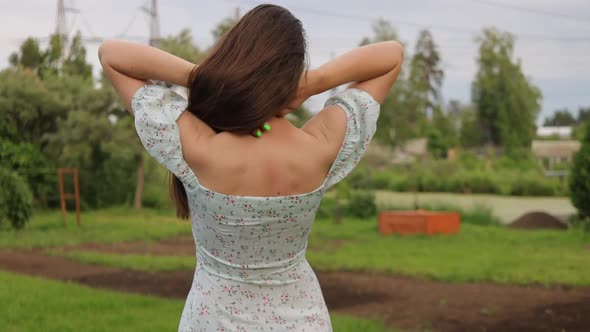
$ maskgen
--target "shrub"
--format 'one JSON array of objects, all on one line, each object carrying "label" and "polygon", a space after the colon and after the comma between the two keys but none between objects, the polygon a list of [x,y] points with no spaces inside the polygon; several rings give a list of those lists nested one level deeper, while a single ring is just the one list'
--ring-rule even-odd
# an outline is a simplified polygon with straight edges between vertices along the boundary
[{"label": "shrub", "polygon": [[394,181],[393,172],[389,171],[377,171],[379,172],[374,172],[371,177],[371,185],[372,189],[382,190],[386,190],[390,189],[393,190],[392,188],[394,185]]},{"label": "shrub", "polygon": [[554,182],[545,178],[537,177],[534,178],[530,176],[517,176],[512,182],[510,188],[510,195],[519,196],[553,196],[556,192],[556,187]]},{"label": "shrub", "polygon": [[322,199],[316,215],[317,218],[323,219],[332,218],[334,213],[335,205],[335,198],[331,197],[324,196]]},{"label": "shrub", "polygon": [[570,197],[572,203],[578,210],[580,215],[585,218],[590,217],[590,120],[586,125],[585,134],[581,148],[576,154],[573,161],[569,179]]},{"label": "shrub", "polygon": [[357,190],[352,192],[344,210],[346,216],[364,219],[368,219],[377,215],[377,207],[375,201],[375,196],[374,192]]},{"label": "shrub", "polygon": [[13,228],[18,229],[22,228],[29,219],[32,213],[33,203],[32,194],[25,181],[15,173],[7,169],[0,167],[0,225],[6,221],[10,222]]},{"label": "shrub", "polygon": [[476,170],[483,169],[485,165],[484,161],[475,154],[471,152],[467,151],[464,151],[459,153],[459,160],[460,164],[468,170]]},{"label": "shrub", "polygon": [[55,191],[57,184],[57,170],[54,169],[40,151],[38,146],[26,143],[17,144],[4,140],[0,140],[0,159],[3,163],[3,166],[16,172],[25,179],[35,198],[43,207],[47,207],[50,194]]}]

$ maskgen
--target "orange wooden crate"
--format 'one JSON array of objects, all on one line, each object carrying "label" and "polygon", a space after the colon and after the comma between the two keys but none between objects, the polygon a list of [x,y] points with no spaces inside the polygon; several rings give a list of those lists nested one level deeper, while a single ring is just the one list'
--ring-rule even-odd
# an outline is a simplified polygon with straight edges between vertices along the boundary
[{"label": "orange wooden crate", "polygon": [[385,235],[388,235],[394,232],[401,235],[422,234],[432,235],[435,234],[450,234],[457,233],[460,228],[460,214],[455,212],[439,212],[418,210],[416,211],[389,211],[381,212],[378,217],[378,224],[379,232]]}]

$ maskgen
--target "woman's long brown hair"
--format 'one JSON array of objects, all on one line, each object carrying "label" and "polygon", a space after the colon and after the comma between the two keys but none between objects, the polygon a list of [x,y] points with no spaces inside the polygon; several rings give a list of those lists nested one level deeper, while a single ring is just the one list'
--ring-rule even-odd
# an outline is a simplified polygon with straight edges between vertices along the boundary
[{"label": "woman's long brown hair", "polygon": [[[240,19],[234,27],[223,36],[203,62],[192,73],[189,79],[188,110],[218,132],[228,131],[243,134],[250,134],[283,109],[295,94],[302,74],[305,68],[306,47],[305,34],[301,22],[286,9],[279,6],[266,4],[257,6]],[[172,174],[170,193],[176,205],[177,216],[185,219],[189,217],[189,210],[186,192],[182,182]]]}]

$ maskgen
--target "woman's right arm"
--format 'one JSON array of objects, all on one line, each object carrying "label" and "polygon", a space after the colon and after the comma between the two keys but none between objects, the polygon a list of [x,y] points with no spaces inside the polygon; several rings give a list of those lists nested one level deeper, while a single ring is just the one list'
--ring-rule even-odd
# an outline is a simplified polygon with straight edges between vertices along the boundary
[{"label": "woman's right arm", "polygon": [[386,41],[360,47],[346,53],[314,70],[309,70],[307,80],[309,85],[307,88],[309,96],[321,93],[346,83],[354,83],[349,87],[363,90],[370,94],[378,103],[382,103],[399,74],[403,60],[403,46],[399,43],[395,41]]}]

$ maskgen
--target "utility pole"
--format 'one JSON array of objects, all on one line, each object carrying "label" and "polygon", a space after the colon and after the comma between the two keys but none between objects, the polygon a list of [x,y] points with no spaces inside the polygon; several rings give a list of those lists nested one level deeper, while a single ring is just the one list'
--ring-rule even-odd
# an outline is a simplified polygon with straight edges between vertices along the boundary
[{"label": "utility pole", "polygon": [[60,39],[62,50],[62,55],[64,55],[66,51],[69,40],[69,32],[67,29],[67,21],[66,16],[67,12],[76,13],[80,12],[77,8],[71,7],[67,7],[64,2],[64,0],[58,0],[57,7],[57,12],[55,33]]},{"label": "utility pole", "polygon": [[156,46],[160,39],[160,33],[159,16],[157,8],[157,0],[151,0],[149,9],[145,4],[141,9],[147,13],[150,19],[150,30],[149,45]]}]

